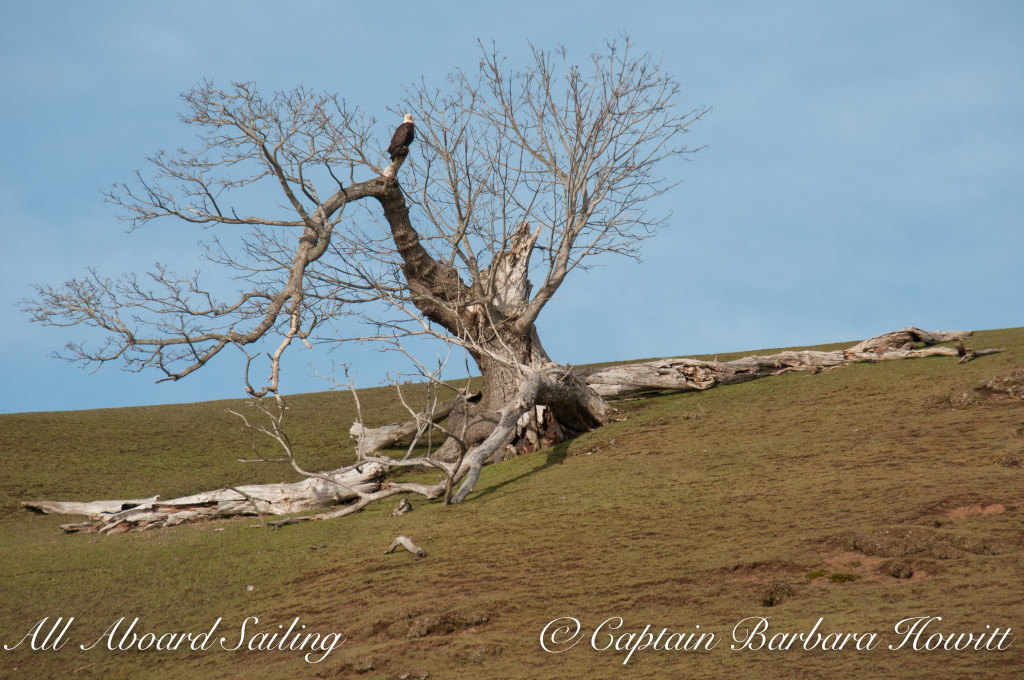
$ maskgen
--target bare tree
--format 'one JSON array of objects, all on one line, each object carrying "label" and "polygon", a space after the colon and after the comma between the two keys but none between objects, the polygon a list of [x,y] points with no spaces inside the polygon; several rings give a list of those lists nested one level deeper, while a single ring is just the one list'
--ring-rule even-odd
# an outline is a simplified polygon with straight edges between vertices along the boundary
[{"label": "bare tree", "polygon": [[[483,378],[482,399],[468,412],[467,441],[473,447],[488,438],[529,372],[551,363],[536,329],[537,318],[569,274],[596,254],[617,253],[637,257],[640,242],[664,224],[666,216],[648,214],[649,201],[675,185],[658,174],[662,160],[694,151],[681,141],[689,126],[705,113],[704,109],[681,110],[680,86],[647,55],[635,55],[627,41],[624,45],[608,44],[583,68],[568,63],[566,52],[548,53],[534,49],[530,68],[512,72],[497,51],[484,51],[478,70],[454,72],[444,93],[421,83],[409,92],[401,108],[418,113],[420,152],[412,155],[404,171],[403,192],[416,211],[418,229],[414,229],[401,201],[385,207],[386,226],[378,232],[363,228],[337,239],[343,255],[330,261],[321,280],[339,291],[374,289],[400,316],[388,329],[396,333],[433,333],[467,349]],[[558,389],[544,393],[542,416],[532,411],[497,448],[524,452],[602,424],[608,407],[588,388],[565,371]],[[366,267],[367,243],[381,243],[372,266]],[[452,458],[454,443],[439,455]]]},{"label": "bare tree", "polygon": [[[161,218],[246,229],[240,247],[230,249],[214,239],[208,257],[252,286],[230,301],[221,301],[195,276],[181,277],[159,267],[145,279],[133,276],[113,281],[94,272],[56,288],[41,286],[31,309],[35,320],[52,325],[93,324],[109,334],[102,346],[69,345],[68,359],[90,362],[121,361],[136,370],[154,367],[168,380],[182,379],[230,346],[242,348],[277,337],[269,383],[246,390],[254,396],[278,393],[281,356],[295,339],[307,341],[358,302],[384,301],[385,315],[360,314],[376,326],[365,334],[392,341],[417,334],[433,335],[466,349],[483,377],[482,396],[456,424],[467,432],[464,443],[452,441],[439,455],[448,461],[489,439],[523,385],[543,376],[544,389],[527,399],[549,408],[540,419],[532,406],[514,415],[515,426],[488,445],[489,457],[510,447],[521,452],[599,425],[607,418],[605,401],[569,372],[552,364],[541,344],[534,322],[570,272],[601,252],[637,256],[639,242],[664,225],[665,215],[650,216],[647,202],[674,185],[658,175],[661,161],[690,151],[680,139],[705,110],[681,111],[679,86],[648,54],[636,54],[629,42],[608,44],[583,67],[570,64],[564,50],[552,53],[533,48],[530,68],[514,72],[496,50],[484,50],[477,70],[453,72],[444,92],[422,82],[410,89],[400,108],[417,113],[416,153],[399,155],[384,168],[372,119],[333,96],[300,89],[264,98],[248,83],[221,89],[207,81],[186,94],[184,121],[197,128],[199,146],[149,158],[152,172],[108,194],[133,228]],[[234,207],[258,196],[256,190],[277,192],[281,203],[256,215]],[[374,199],[365,211],[351,212],[363,199]]]},{"label": "bare tree", "polygon": [[[214,238],[207,246],[208,259],[245,283],[236,298],[223,302],[196,276],[179,276],[159,266],[146,277],[105,278],[95,272],[57,287],[38,286],[36,298],[25,305],[37,322],[59,326],[92,325],[108,333],[100,346],[69,345],[66,358],[89,363],[122,362],[132,370],[157,369],[165,380],[181,380],[231,346],[247,355],[245,389],[254,398],[279,395],[281,358],[294,341],[340,341],[334,322],[343,314],[358,314],[370,325],[360,338],[380,340],[404,351],[407,337],[436,336],[470,354],[483,379],[479,400],[452,393],[444,446],[426,456],[396,460],[360,443],[358,465],[426,465],[442,473],[437,486],[391,486],[385,495],[405,490],[459,502],[468,496],[486,460],[540,447],[603,424],[609,416],[608,403],[579,375],[550,359],[542,346],[535,322],[570,273],[600,254],[638,255],[640,243],[664,225],[668,215],[650,214],[651,200],[677,184],[665,178],[664,160],[694,152],[682,138],[707,109],[684,109],[679,85],[649,54],[638,54],[627,41],[608,43],[583,66],[571,64],[564,49],[553,53],[534,48],[528,68],[514,71],[496,50],[482,47],[478,69],[452,72],[443,91],[422,81],[409,89],[399,108],[417,117],[417,138],[412,150],[401,148],[385,166],[381,143],[391,135],[376,128],[374,119],[333,96],[300,88],[265,98],[249,83],[222,89],[206,81],[184,95],[184,121],[197,129],[198,146],[150,157],[150,172],[108,194],[133,229],[162,218],[229,229],[238,245]],[[268,342],[271,372],[267,384],[252,386],[247,365]],[[281,428],[281,412],[266,412],[270,426],[248,423],[282,445],[292,465],[299,469]],[[415,420],[418,435],[439,428],[436,399]],[[382,497],[382,491],[356,488],[357,505]],[[252,490],[229,497],[237,505],[255,505]],[[337,485],[344,470],[309,475]],[[422,373],[442,390],[440,377],[425,369]],[[264,205],[267,194],[279,197],[277,205]]]}]

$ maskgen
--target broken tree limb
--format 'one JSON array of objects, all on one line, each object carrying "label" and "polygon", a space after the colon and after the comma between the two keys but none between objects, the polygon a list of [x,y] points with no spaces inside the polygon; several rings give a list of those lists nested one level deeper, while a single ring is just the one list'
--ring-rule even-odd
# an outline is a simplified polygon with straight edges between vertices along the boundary
[{"label": "broken tree limb", "polygon": [[1001,352],[1004,350],[997,348],[992,348],[977,350],[973,350],[966,347],[962,339],[958,341],[957,348],[957,352],[960,358],[957,363],[964,364],[974,359],[979,357]]},{"label": "broken tree limb", "polygon": [[399,516],[407,513],[413,510],[413,508],[411,504],[407,498],[402,498],[400,502],[396,508],[392,511],[391,516]]},{"label": "broken tree limb", "polygon": [[408,446],[425,428],[428,424],[442,422],[459,404],[479,400],[481,394],[475,393],[465,398],[459,398],[443,404],[438,404],[430,411],[419,412],[413,419],[376,428],[367,428],[360,422],[354,423],[350,429],[350,437],[356,440],[356,448],[359,455],[364,456],[383,449],[399,446]]},{"label": "broken tree limb", "polygon": [[[698,391],[794,371],[814,371],[848,364],[936,356],[960,357],[962,362],[967,359],[1003,351],[995,348],[975,351],[963,348],[963,339],[971,337],[972,331],[930,332],[908,327],[904,329],[872,338],[845,350],[825,351],[788,351],[766,356],[750,356],[726,362],[708,361],[685,358],[675,358],[595,369],[578,369],[573,373],[582,379],[601,397],[617,397],[658,390]],[[960,347],[936,347],[931,345],[954,341],[960,342]]]},{"label": "broken tree limb", "polygon": [[65,525],[68,532],[91,531],[107,533],[161,526],[171,526],[196,519],[242,515],[280,515],[314,510],[354,500],[378,489],[384,471],[382,465],[367,463],[354,468],[331,471],[293,483],[236,486],[163,501],[157,496],[145,499],[83,502],[41,501],[22,503],[23,507],[40,513],[82,515],[90,516],[91,522]]},{"label": "broken tree limb", "polygon": [[454,504],[462,503],[473,489],[485,462],[493,456],[515,430],[521,417],[535,406],[538,392],[545,377],[554,381],[553,373],[564,373],[564,369],[554,364],[550,364],[544,368],[525,372],[515,395],[502,409],[497,423],[489,435],[463,457],[453,481],[463,480],[461,485],[450,501]]},{"label": "broken tree limb", "polygon": [[398,535],[384,554],[392,554],[397,548],[402,547],[419,558],[425,557],[426,553],[424,549],[416,545],[408,537]]},{"label": "broken tree limb", "polygon": [[853,355],[871,352],[878,354],[883,354],[896,349],[911,349],[915,347],[914,343],[920,343],[925,346],[932,346],[947,342],[959,341],[962,345],[964,340],[973,336],[973,331],[960,331],[944,332],[940,331],[930,332],[914,327],[907,327],[898,331],[888,333],[868,339],[857,344],[844,351]]},{"label": "broken tree limb", "polygon": [[45,501],[23,502],[22,507],[43,514],[59,514],[88,516],[107,513],[112,514],[144,505],[151,505],[159,500],[159,495],[144,499],[97,501],[84,502],[62,501]]}]

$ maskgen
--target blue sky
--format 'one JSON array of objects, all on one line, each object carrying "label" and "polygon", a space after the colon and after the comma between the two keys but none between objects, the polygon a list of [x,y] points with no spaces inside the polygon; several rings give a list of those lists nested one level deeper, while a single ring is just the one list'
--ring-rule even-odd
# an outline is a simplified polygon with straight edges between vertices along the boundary
[{"label": "blue sky", "polygon": [[[631,2],[403,3],[400,11],[342,2],[180,2],[4,3],[0,6],[0,111],[6,158],[0,169],[2,350],[6,388],[0,392],[0,412],[76,409],[241,397],[241,363],[231,354],[177,384],[155,384],[158,374],[127,374],[110,365],[93,374],[46,356],[85,331],[37,327],[16,306],[38,284],[58,284],[95,266],[108,275],[147,270],[156,260],[188,271],[200,265],[197,232],[166,221],[129,234],[99,193],[144,167],[145,156],[191,142],[191,131],[178,121],[180,94],[202,79],[255,81],[264,93],[304,85],[334,92],[380,118],[420,76],[441,87],[449,70],[477,64],[477,40],[493,41],[515,62],[526,64],[527,41],[548,49],[563,43],[577,61],[624,30],[640,48],[659,55],[686,92],[688,105],[713,107],[713,113],[693,127],[688,142],[707,149],[664,170],[684,182],[655,207],[673,212],[669,226],[645,245],[643,263],[611,258],[569,280],[538,322],[545,347],[555,360],[574,363],[763,348],[860,339],[908,325],[947,330],[1021,326],[1024,235],[1024,4],[1017,2]],[[331,359],[352,364],[361,385],[377,385],[402,362],[362,346],[333,353],[294,352],[282,381],[286,393],[327,389],[309,365],[328,371]]]}]

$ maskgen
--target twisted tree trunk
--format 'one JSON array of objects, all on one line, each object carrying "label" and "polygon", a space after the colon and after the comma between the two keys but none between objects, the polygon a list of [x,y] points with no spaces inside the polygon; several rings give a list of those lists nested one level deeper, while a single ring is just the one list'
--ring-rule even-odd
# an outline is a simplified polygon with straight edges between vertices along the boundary
[{"label": "twisted tree trunk", "polygon": [[[481,400],[454,411],[450,417],[448,430],[462,440],[450,439],[440,450],[437,458],[449,462],[458,460],[463,453],[482,444],[500,422],[502,411],[518,392],[526,371],[535,371],[551,363],[533,323],[522,323],[522,315],[530,303],[531,285],[528,278],[530,257],[541,230],[532,233],[524,221],[512,234],[505,249],[495,255],[490,265],[466,284],[454,267],[439,261],[428,254],[411,222],[400,186],[394,178],[384,183],[385,189],[378,197],[391,230],[394,245],[402,258],[402,269],[412,301],[426,318],[443,327],[465,347],[476,363],[482,379]],[[532,451],[604,424],[608,409],[603,399],[572,374],[564,376],[562,383],[573,388],[559,390],[537,403],[546,408],[523,413],[493,454],[492,460]]]}]

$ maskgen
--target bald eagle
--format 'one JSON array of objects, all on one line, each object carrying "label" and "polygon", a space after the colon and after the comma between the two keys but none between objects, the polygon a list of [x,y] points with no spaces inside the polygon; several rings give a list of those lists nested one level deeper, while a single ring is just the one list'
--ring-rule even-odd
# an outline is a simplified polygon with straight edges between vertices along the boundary
[{"label": "bald eagle", "polygon": [[395,160],[400,149],[407,147],[413,142],[415,135],[415,128],[412,114],[405,114],[404,121],[396,130],[387,151],[390,155],[391,161]]}]

